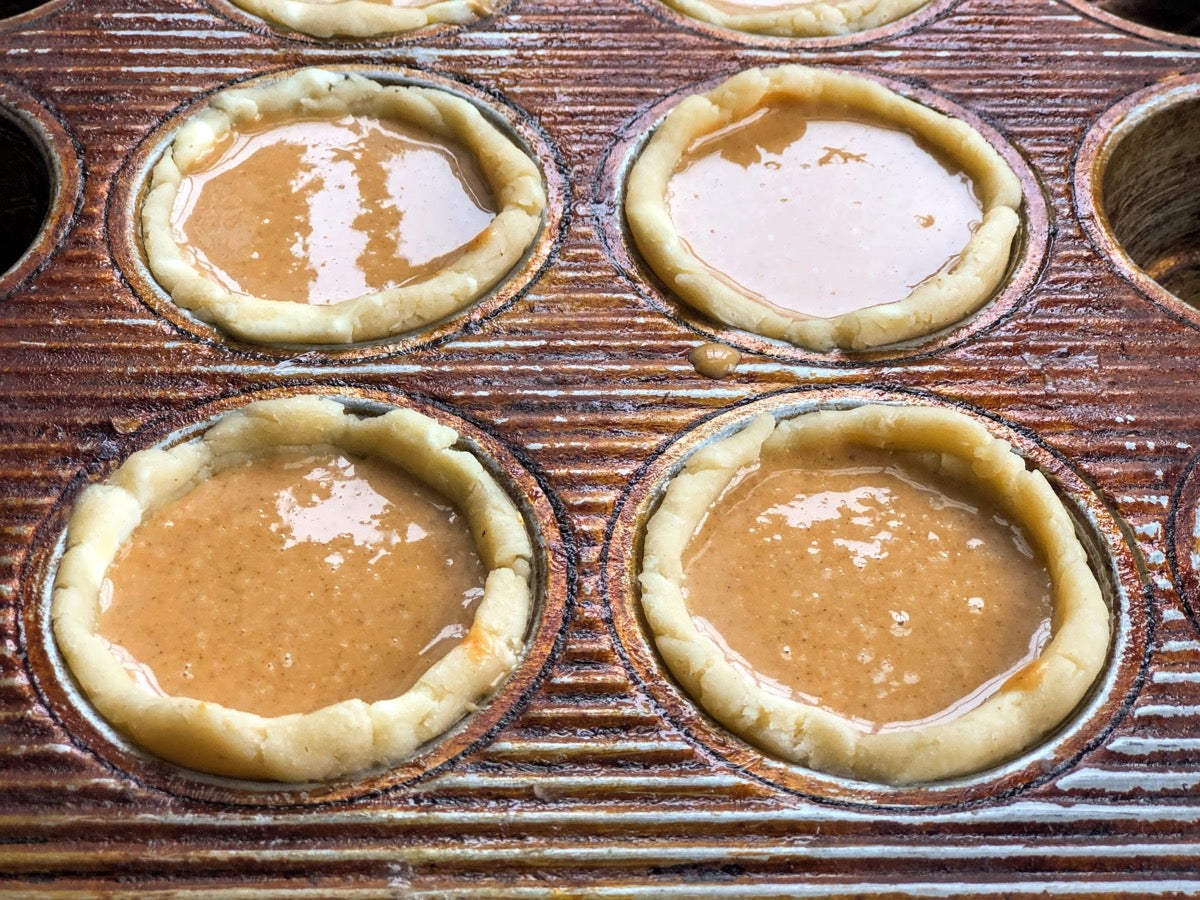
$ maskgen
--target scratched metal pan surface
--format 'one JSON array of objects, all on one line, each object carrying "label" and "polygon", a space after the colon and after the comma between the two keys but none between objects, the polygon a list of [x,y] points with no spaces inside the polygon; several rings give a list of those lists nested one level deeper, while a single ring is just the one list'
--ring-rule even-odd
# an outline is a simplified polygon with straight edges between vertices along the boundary
[{"label": "scratched metal pan surface", "polygon": [[[855,37],[805,41],[735,35],[682,18],[655,0],[510,0],[483,21],[379,41],[319,41],[269,27],[221,0],[58,0],[0,20],[0,122],[7,130],[3,168],[38,167],[47,225],[0,279],[0,892],[201,891],[213,896],[247,891],[540,895],[552,890],[614,896],[750,896],[777,893],[1096,893],[1200,891],[1200,580],[1192,550],[1200,491],[1200,315],[1174,294],[1199,295],[1200,197],[1200,39],[1081,0],[938,0],[897,25]],[[253,397],[324,393],[364,408],[409,405],[457,426],[507,484],[541,541],[538,614],[523,664],[484,710],[398,768],[325,785],[267,786],[203,778],[150,759],[122,741],[81,701],[48,636],[46,602],[68,507],[77,494],[139,448],[172,442]],[[997,769],[948,783],[901,790],[836,779],[777,762],[725,733],[692,706],[663,670],[637,614],[632,575],[641,526],[663,482],[686,452],[764,411],[787,412],[869,400],[942,404],[987,422],[1045,471],[1073,514],[1114,610],[1113,652],[1094,692],[1055,736]],[[483,104],[543,165],[551,198],[545,231],[511,282],[475,307],[424,332],[350,349],[259,347],[230,340],[167,303],[147,276],[130,226],[142,175],[181,116],[229,84],[316,64],[447,86]],[[799,62],[861,72],[974,123],[1007,157],[1026,187],[1025,229],[1007,281],[991,304],[966,322],[926,339],[864,354],[808,352],[722,328],[681,307],[636,258],[618,214],[624,175],[646,132],[680,94],[751,65]],[[742,351],[742,365],[726,380],[705,380],[686,362],[689,349],[714,338]],[[1139,246],[1136,264],[1119,247]]]}]

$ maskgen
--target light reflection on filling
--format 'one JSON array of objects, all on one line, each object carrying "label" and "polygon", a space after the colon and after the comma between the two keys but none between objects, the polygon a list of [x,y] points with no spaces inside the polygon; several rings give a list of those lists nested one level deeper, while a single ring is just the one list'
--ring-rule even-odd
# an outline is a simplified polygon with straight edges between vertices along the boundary
[{"label": "light reflection on filling", "polygon": [[291,453],[278,454],[224,471],[145,519],[111,568],[102,593],[100,632],[134,679],[161,693],[198,698],[266,716],[309,711],[353,697],[369,702],[399,695],[465,636],[483,593],[484,572],[465,522],[444,500],[394,467],[376,460]]},{"label": "light reflection on filling", "polygon": [[717,275],[783,311],[827,318],[905,297],[918,285],[953,265],[983,218],[970,179],[905,132],[857,117],[850,109],[792,104],[762,108],[748,117],[694,143],[668,182],[668,206],[676,231],[695,256]]},{"label": "light reflection on filling", "polygon": [[234,135],[182,182],[171,217],[175,239],[191,256],[194,266],[229,290],[274,300],[330,304],[426,278],[455,261],[496,216],[495,202],[473,155],[404,124],[363,117],[303,120]]},{"label": "light reflection on filling", "polygon": [[1050,581],[1044,562],[1014,525],[981,509],[981,501],[963,486],[936,479],[891,453],[848,446],[794,460],[767,459],[742,472],[708,514],[687,550],[684,587],[687,606],[700,629],[725,649],[730,659],[768,690],[829,709],[866,730],[889,730],[953,718],[978,705],[1038,654],[1050,636]]}]

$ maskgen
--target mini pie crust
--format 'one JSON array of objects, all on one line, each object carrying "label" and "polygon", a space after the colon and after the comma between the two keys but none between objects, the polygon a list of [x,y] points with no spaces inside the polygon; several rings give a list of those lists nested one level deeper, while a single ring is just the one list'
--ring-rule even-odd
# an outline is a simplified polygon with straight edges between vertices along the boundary
[{"label": "mini pie crust", "polygon": [[[706,93],[689,96],[670,112],[655,131],[629,173],[625,205],[629,228],[640,252],[653,271],[681,300],[724,324],[814,350],[870,348],[922,336],[961,320],[988,300],[1007,272],[1013,240],[1020,222],[1021,184],[1000,155],[972,127],[907,99],[869,79],[837,72],[790,65],[776,68],[746,70]],[[792,313],[762,304],[754,295],[719,277],[687,248],[676,232],[667,203],[668,182],[692,143],[773,103],[798,101],[843,104],[883,123],[897,126],[943,150],[972,180],[983,211],[982,223],[960,254],[958,264],[920,284],[906,297],[828,318]]]},{"label": "mini pie crust", "polygon": [[[780,758],[832,774],[891,784],[925,782],[973,773],[1007,760],[1056,729],[1085,696],[1105,662],[1110,638],[1109,611],[1068,514],[1042,474],[1028,469],[1010,446],[964,415],[931,407],[867,405],[845,410],[813,412],[777,423],[763,414],[742,431],[698,450],[668,485],[661,504],[647,523],[640,571],[641,603],[660,653],[677,680],[699,705],[729,730]],[[1001,513],[1020,525],[1045,556],[1052,583],[1052,637],[1039,657],[1019,671],[981,705],[948,722],[879,733],[865,733],[837,714],[765,691],[731,664],[724,652],[695,626],[682,595],[684,551],[704,516],[739,470],[766,454],[846,442],[907,453],[931,470],[976,485]],[[847,586],[845,603],[853,604],[853,585]]]},{"label": "mini pie crust", "polygon": [[[397,763],[446,730],[481,701],[514,668],[522,652],[532,608],[532,543],[520,514],[508,496],[471,453],[455,449],[458,433],[414,411],[397,409],[376,417],[360,418],[332,399],[304,397],[256,402],[221,418],[200,437],[167,450],[149,449],[133,454],[106,482],[85,489],[69,520],[65,550],[57,574],[51,609],[54,633],[67,665],[98,711],[117,729],[154,754],[185,767],[226,776],[287,782],[326,780]],[[134,682],[97,634],[101,584],[120,547],[129,540],[144,515],[181,496],[217,472],[271,451],[309,448],[338,450],[391,462],[450,499],[467,520],[487,574],[484,595],[467,636],[401,696],[369,704],[354,698],[305,714],[265,717],[181,696],[162,697]]]},{"label": "mini pie crust", "polygon": [[863,31],[886,25],[925,6],[930,0],[812,0],[782,4],[778,8],[750,9],[743,13],[726,12],[703,0],[662,0],[669,6],[689,16],[714,25],[748,33],[801,38],[839,36]]},{"label": "mini pie crust", "polygon": [[404,33],[436,24],[465,24],[494,11],[491,0],[429,0],[423,6],[407,7],[393,6],[384,0],[344,0],[324,3],[307,0],[231,0],[236,6],[254,15],[304,34],[324,38],[337,36],[362,38]]},{"label": "mini pie crust", "polygon": [[[141,208],[142,238],[150,271],[177,304],[238,338],[261,343],[338,344],[384,338],[436,322],[470,305],[503,279],[533,243],[540,228],[547,197],[537,164],[466,100],[439,88],[412,86],[384,86],[359,76],[308,68],[277,82],[215,94],[207,107],[188,118],[154,169]],[[171,213],[182,181],[232,130],[305,117],[336,118],[347,115],[402,121],[437,137],[457,142],[475,154],[500,209],[494,219],[455,262],[425,279],[328,305],[276,300],[232,292],[194,268],[172,234]]]}]

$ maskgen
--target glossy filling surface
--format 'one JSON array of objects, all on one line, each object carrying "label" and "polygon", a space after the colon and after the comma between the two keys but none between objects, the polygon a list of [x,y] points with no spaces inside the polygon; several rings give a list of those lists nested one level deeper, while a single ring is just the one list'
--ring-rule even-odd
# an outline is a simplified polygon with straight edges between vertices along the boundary
[{"label": "glossy filling surface", "polygon": [[466,635],[482,594],[485,574],[466,523],[446,501],[393,466],[371,459],[289,452],[272,455],[221,472],[147,517],[118,555],[103,585],[99,631],[133,677],[157,692],[216,702],[231,708],[266,716],[303,713],[355,697],[370,702],[399,696]]},{"label": "glossy filling surface", "polygon": [[705,342],[692,350],[689,354],[689,360],[699,374],[709,378],[719,379],[727,377],[735,371],[741,359],[741,353],[734,348],[714,342]]},{"label": "glossy filling surface", "polygon": [[919,284],[953,265],[982,220],[982,209],[969,178],[904,131],[860,117],[849,109],[790,104],[766,107],[692,144],[668,182],[667,204],[678,235],[693,254],[721,278],[782,311],[826,318],[906,297]]},{"label": "glossy filling surface", "polygon": [[929,474],[903,458],[871,447],[841,446],[785,458],[766,457],[740,473],[711,508],[689,544],[684,563],[684,594],[688,610],[701,630],[723,647],[733,663],[767,690],[830,710],[866,731],[890,730],[952,719],[977,706],[1038,655],[1050,636],[1051,596],[1047,566],[1014,525],[988,511],[987,504],[963,486]]},{"label": "glossy filling surface", "polygon": [[172,213],[173,235],[197,269],[231,291],[277,300],[327,305],[426,278],[458,259],[496,216],[496,203],[476,160],[468,151],[402,123],[347,115],[338,119],[299,120],[248,132],[233,132],[204,162],[182,180]]}]

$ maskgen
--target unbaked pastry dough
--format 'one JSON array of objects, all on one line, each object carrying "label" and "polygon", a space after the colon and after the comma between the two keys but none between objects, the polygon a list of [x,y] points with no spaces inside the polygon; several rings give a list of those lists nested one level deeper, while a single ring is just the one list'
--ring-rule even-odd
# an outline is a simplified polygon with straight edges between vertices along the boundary
[{"label": "unbaked pastry dough", "polygon": [[318,0],[231,0],[236,6],[259,17],[302,33],[318,37],[373,37],[404,33],[437,24],[465,24],[494,11],[492,0],[431,0],[393,4],[384,0],[331,0],[325,3]]},{"label": "unbaked pastry dough", "polygon": [[[707,93],[692,95],[675,107],[656,129],[630,171],[625,202],[626,214],[633,238],[649,266],[680,299],[722,323],[815,350],[872,348],[925,335],[963,319],[989,299],[1006,273],[1019,220],[1022,186],[998,153],[973,128],[902,97],[879,84],[859,76],[798,66],[743,71]],[[691,251],[674,228],[668,204],[668,184],[688,150],[698,141],[769,106],[796,103],[846,107],[884,125],[902,129],[946,153],[971,180],[982,207],[982,221],[954,263],[926,280],[905,297],[826,318],[793,313],[768,304],[718,274]]]},{"label": "unbaked pastry dough", "polygon": [[[531,158],[485,118],[472,103],[442,89],[417,86],[384,86],[356,75],[309,69],[267,84],[217,93],[206,108],[188,118],[154,169],[141,209],[142,237],[150,270],[176,303],[238,338],[264,343],[336,344],[385,338],[431,324],[468,306],[497,284],[517,264],[537,236],[547,200],[540,170]],[[234,293],[198,270],[173,234],[172,215],[181,186],[190,171],[203,165],[230,132],[311,117],[336,119],[348,115],[399,121],[473,152],[499,206],[495,218],[451,264],[424,279],[325,306]]]},{"label": "unbaked pastry dough", "polygon": [[[867,405],[847,410],[814,412],[779,422],[764,414],[742,431],[698,450],[668,485],[661,504],[647,523],[640,572],[641,602],[654,639],[670,671],[701,707],[733,732],[781,758],[828,773],[893,784],[925,782],[977,772],[1012,757],[1059,726],[1086,694],[1106,660],[1110,634],[1109,611],[1068,514],[1041,473],[1029,470],[1007,443],[991,436],[984,427],[959,413],[930,407]],[[1052,584],[1052,636],[1040,654],[983,703],[953,720],[870,734],[837,714],[764,689],[740,670],[694,622],[683,595],[685,549],[707,513],[737,473],[760,457],[845,442],[913,455],[934,470],[977,485],[1005,518],[1018,524],[1044,555]],[[853,585],[845,590],[852,603]]]},{"label": "unbaked pastry dough", "polygon": [[[358,417],[334,399],[301,397],[257,402],[221,418],[200,437],[167,450],[149,449],[132,455],[106,483],[90,486],[79,498],[68,525],[65,551],[57,571],[51,611],[54,634],[68,666],[95,707],[113,726],[159,757],[196,770],[234,777],[296,782],[330,779],[397,763],[443,732],[473,708],[513,669],[521,655],[532,609],[532,543],[520,514],[505,492],[472,454],[456,448],[457,432],[411,410],[397,409],[375,417]],[[483,596],[466,637],[401,696],[372,703],[351,699],[305,714],[264,717],[187,697],[158,695],[132,678],[97,632],[102,583],[122,544],[134,538],[142,517],[177,498],[214,473],[275,450],[310,448],[331,448],[392,463],[449,499],[466,518],[487,576]]]},{"label": "unbaked pastry dough", "polygon": [[744,11],[738,9],[737,0],[724,3],[701,0],[663,0],[666,4],[691,17],[726,28],[749,33],[801,38],[836,36],[859,32],[888,24],[925,6],[930,0],[809,0],[801,2],[746,3]]}]

